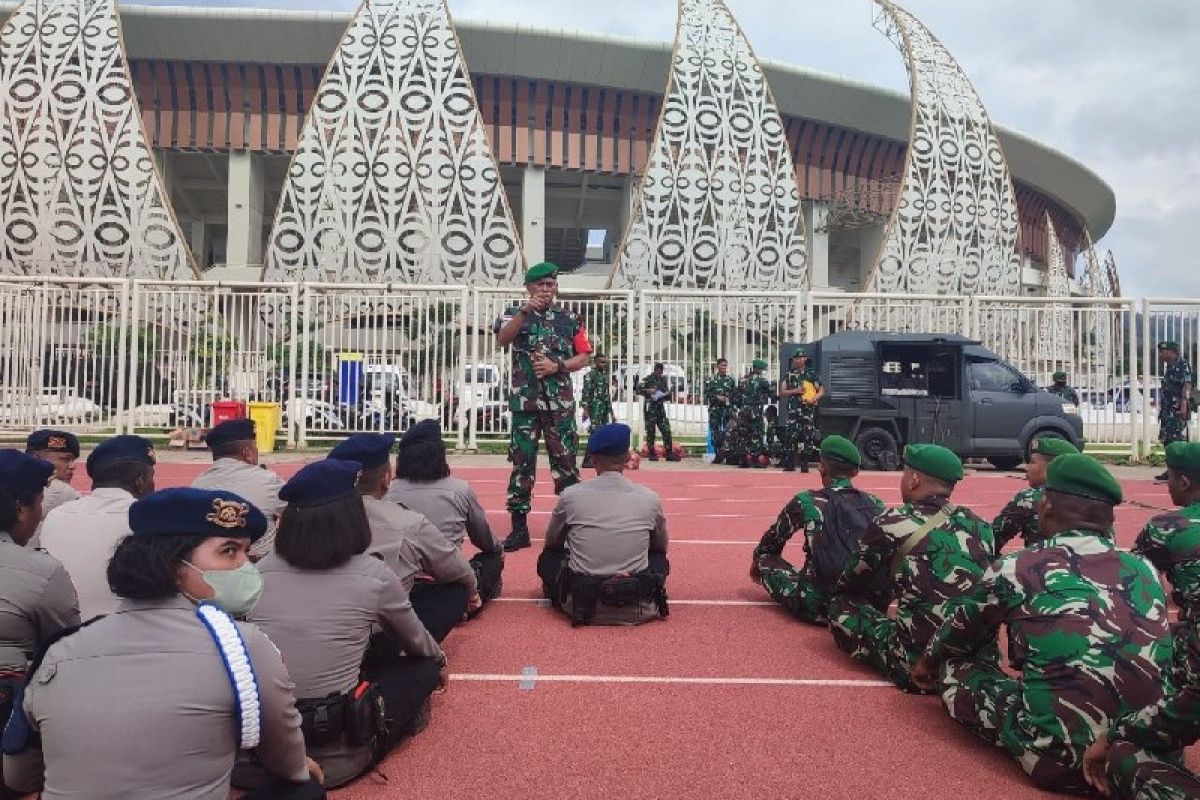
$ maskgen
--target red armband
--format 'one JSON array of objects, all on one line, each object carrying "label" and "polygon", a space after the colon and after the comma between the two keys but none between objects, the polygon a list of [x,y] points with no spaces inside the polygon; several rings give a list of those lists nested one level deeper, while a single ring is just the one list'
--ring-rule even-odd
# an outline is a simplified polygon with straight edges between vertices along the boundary
[{"label": "red armband", "polygon": [[573,340],[573,345],[575,354],[588,354],[592,352],[592,347],[585,327],[581,325]]}]

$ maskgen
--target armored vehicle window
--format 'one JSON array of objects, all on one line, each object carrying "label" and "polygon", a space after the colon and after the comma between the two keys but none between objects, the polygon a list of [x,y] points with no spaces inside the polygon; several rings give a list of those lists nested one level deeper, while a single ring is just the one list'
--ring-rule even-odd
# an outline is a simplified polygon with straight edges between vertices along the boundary
[{"label": "armored vehicle window", "polygon": [[1007,366],[998,362],[988,361],[973,361],[969,363],[970,386],[973,391],[1008,392],[1018,391],[1022,383],[1021,377],[1017,373]]},{"label": "armored vehicle window", "polygon": [[893,344],[880,347],[881,394],[888,396],[907,396],[949,398],[957,397],[957,351],[938,345]]}]

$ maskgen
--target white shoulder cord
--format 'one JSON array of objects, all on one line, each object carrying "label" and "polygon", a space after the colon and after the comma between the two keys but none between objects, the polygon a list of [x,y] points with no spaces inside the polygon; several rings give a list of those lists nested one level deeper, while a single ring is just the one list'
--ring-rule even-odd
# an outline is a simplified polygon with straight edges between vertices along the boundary
[{"label": "white shoulder cord", "polygon": [[224,663],[237,704],[240,735],[240,749],[248,751],[259,744],[261,733],[261,707],[258,683],[245,643],[233,619],[228,613],[211,603],[202,603],[197,606],[196,612],[211,634]]}]

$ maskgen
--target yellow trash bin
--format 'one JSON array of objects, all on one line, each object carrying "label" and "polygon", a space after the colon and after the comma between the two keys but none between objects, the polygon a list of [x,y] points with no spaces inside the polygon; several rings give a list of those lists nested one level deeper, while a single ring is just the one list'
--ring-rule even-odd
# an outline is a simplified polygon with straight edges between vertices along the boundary
[{"label": "yellow trash bin", "polygon": [[275,450],[277,432],[281,421],[281,405],[273,402],[249,402],[248,407],[248,415],[255,423],[256,440],[259,451],[269,453]]}]

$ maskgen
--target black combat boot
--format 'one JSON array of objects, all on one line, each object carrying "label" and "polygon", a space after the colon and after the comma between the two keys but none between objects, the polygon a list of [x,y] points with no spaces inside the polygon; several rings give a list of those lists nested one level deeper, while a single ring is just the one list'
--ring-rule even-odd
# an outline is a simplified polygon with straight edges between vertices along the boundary
[{"label": "black combat boot", "polygon": [[673,447],[668,446],[666,450],[666,460],[669,462],[681,462],[681,457],[674,452]]},{"label": "black combat boot", "polygon": [[800,462],[801,468],[801,472],[805,474],[810,473],[810,463],[809,456],[806,451],[801,457]]},{"label": "black combat boot", "polygon": [[530,547],[531,543],[526,517],[526,513],[518,512],[511,512],[512,530],[510,534],[503,542],[503,551],[510,552]]},{"label": "black combat boot", "polygon": [[783,459],[782,466],[784,472],[795,472],[795,455],[788,455]]},{"label": "black combat boot", "polygon": [[659,460],[655,449],[653,445],[648,446],[648,451],[647,460],[650,461],[655,461],[655,462]]},{"label": "black combat boot", "polygon": [[1169,471],[1161,474],[1155,477],[1154,480],[1156,482],[1163,483],[1169,481]]},{"label": "black combat boot", "polygon": [[581,468],[585,469],[593,467],[592,455],[591,453],[587,453],[582,461]]}]

